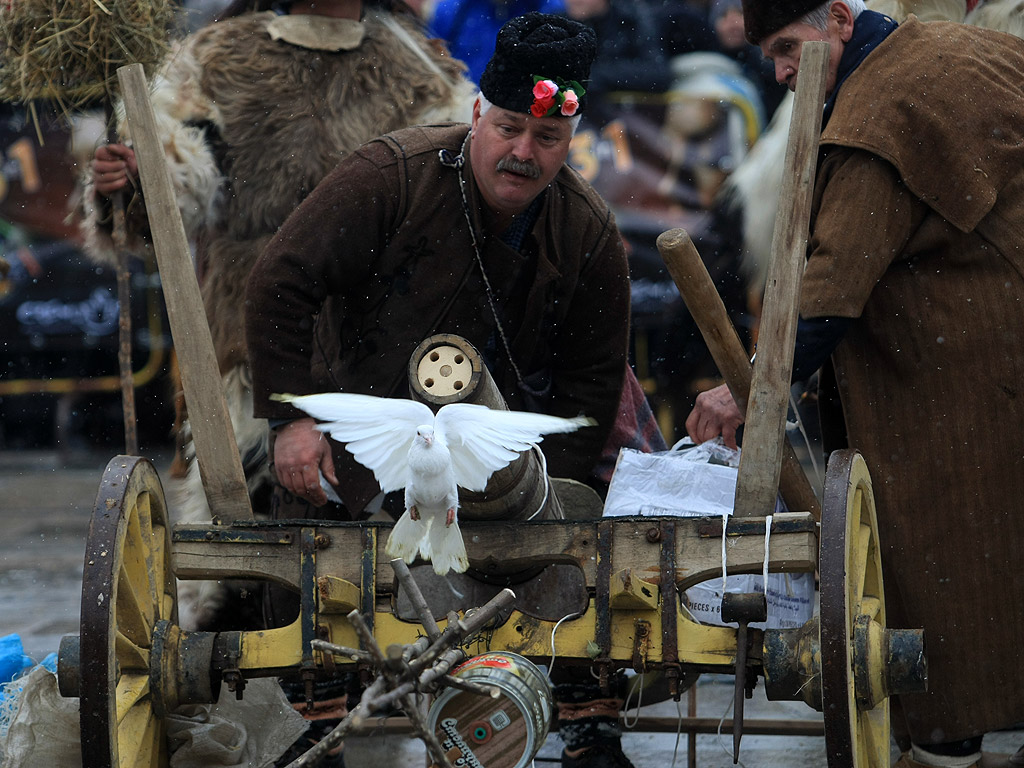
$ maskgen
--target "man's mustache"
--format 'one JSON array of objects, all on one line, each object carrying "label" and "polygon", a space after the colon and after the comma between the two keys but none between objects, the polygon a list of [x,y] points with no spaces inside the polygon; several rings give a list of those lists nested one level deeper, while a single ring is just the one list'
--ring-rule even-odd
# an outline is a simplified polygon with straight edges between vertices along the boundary
[{"label": "man's mustache", "polygon": [[507,171],[533,179],[537,179],[541,174],[541,169],[533,163],[528,161],[521,161],[510,155],[499,160],[496,166],[496,172]]}]

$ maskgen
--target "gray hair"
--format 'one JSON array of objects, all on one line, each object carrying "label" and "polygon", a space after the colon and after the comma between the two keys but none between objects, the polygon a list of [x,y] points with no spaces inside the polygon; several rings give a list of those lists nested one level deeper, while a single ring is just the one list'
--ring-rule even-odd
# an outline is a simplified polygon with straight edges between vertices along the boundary
[{"label": "gray hair", "polygon": [[823,32],[827,30],[827,24],[831,7],[836,2],[841,2],[848,7],[851,12],[855,20],[866,8],[864,0],[830,0],[804,15],[799,21],[802,23],[809,25]]},{"label": "gray hair", "polygon": [[[480,106],[480,115],[482,116],[494,105],[480,92],[478,95]],[[568,118],[571,129],[571,136],[574,136],[581,119],[581,114],[577,114]]]}]

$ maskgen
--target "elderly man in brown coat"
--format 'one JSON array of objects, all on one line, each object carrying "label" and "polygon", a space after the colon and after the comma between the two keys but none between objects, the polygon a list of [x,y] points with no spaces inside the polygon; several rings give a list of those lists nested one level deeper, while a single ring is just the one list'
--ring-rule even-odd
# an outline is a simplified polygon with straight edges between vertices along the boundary
[{"label": "elderly man in brown coat", "polygon": [[[894,709],[893,728],[905,751],[898,766],[980,766],[982,735],[1024,721],[1024,611],[1020,559],[1024,543],[1024,116],[1024,41],[1004,34],[946,22],[922,23],[912,16],[899,27],[890,18],[864,10],[860,0],[783,0],[744,0],[747,37],[775,64],[777,79],[793,88],[799,73],[801,44],[809,40],[828,41],[831,49],[808,260],[801,295],[794,377],[798,381],[822,365],[822,405],[841,405],[834,422],[822,415],[827,449],[848,445],[863,452],[872,473],[878,505],[888,619],[897,626],[924,626],[929,658],[929,692],[905,696]],[[702,394],[688,420],[688,432],[699,442],[720,433],[732,443],[742,417],[725,388]],[[1024,765],[1023,750],[1001,764]]]}]

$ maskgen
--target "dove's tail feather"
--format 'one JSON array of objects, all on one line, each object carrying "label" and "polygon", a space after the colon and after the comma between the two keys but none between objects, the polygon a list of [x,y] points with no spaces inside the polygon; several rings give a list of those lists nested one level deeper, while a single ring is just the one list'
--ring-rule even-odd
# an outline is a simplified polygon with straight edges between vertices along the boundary
[{"label": "dove's tail feather", "polygon": [[422,554],[432,562],[434,572],[442,576],[450,571],[458,573],[466,572],[468,565],[468,559],[463,538],[456,519],[451,526],[445,526],[443,519],[435,520],[429,531],[428,540],[424,542],[424,547],[430,550]]},{"label": "dove's tail feather", "polygon": [[407,510],[399,519],[388,538],[385,548],[385,552],[389,557],[401,559],[407,563],[413,562],[421,548],[421,541],[426,541],[427,529],[427,524],[422,518],[414,521]]}]

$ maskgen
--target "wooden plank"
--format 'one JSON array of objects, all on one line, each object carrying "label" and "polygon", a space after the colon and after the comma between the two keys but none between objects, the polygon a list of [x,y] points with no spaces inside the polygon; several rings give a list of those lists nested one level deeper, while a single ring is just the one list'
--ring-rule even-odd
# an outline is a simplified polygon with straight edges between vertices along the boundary
[{"label": "wooden plank", "polygon": [[203,484],[214,520],[227,522],[253,517],[233,430],[220,383],[221,379],[192,261],[191,254],[172,186],[142,66],[134,63],[117,70],[133,140],[172,334],[180,365],[182,381]]},{"label": "wooden plank", "polygon": [[830,46],[823,42],[806,42],[803,46],[779,205],[774,232],[757,349],[746,412],[743,452],[741,456],[734,514],[741,517],[765,515],[773,512],[778,491],[792,370],[801,281],[805,264],[811,204],[824,99],[826,71]]},{"label": "wooden plank", "polygon": [[[691,315],[701,331],[710,352],[741,411],[745,412],[751,383],[752,369],[747,352],[733,326],[717,289],[691,239],[684,229],[674,229],[664,233],[657,239],[657,247]],[[783,446],[783,461],[779,487],[789,511],[810,511],[816,521],[820,521],[820,504],[787,438]]]}]

